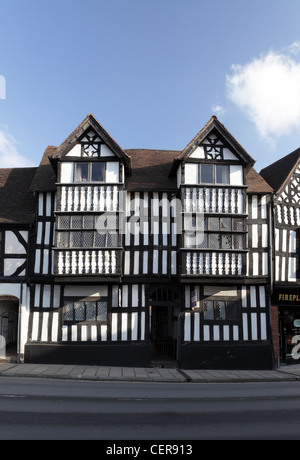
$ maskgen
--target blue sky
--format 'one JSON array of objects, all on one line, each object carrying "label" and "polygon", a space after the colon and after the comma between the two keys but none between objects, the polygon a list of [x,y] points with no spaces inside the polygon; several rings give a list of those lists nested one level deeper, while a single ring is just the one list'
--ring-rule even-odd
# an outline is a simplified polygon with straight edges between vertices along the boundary
[{"label": "blue sky", "polygon": [[0,112],[0,167],[37,165],[47,145],[59,145],[89,113],[93,113],[100,123],[123,148],[183,149],[214,113],[255,160],[257,171],[300,146],[300,0],[138,0],[0,0]]}]

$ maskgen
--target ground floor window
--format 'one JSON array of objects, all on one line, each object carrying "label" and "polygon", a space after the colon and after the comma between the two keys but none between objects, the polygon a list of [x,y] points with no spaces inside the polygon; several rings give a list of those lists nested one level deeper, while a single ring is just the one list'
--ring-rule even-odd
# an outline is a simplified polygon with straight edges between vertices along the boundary
[{"label": "ground floor window", "polygon": [[209,300],[204,302],[204,320],[237,320],[237,304],[234,302],[226,300],[221,300],[215,301]]},{"label": "ground floor window", "polygon": [[239,304],[239,300],[238,291],[237,287],[211,286],[205,286],[203,289],[203,306],[202,304],[203,318],[204,320],[223,321],[238,321]]},{"label": "ground floor window", "polygon": [[79,322],[92,321],[96,322],[107,321],[107,300],[101,300],[94,301],[78,300],[71,300],[66,302],[64,306],[64,323],[73,322]]}]

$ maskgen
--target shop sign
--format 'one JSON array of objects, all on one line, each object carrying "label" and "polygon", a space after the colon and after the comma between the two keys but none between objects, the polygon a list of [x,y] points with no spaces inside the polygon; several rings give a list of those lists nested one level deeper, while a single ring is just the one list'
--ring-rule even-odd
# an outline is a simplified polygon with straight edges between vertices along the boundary
[{"label": "shop sign", "polygon": [[297,306],[298,304],[300,307],[300,290],[287,290],[289,291],[281,290],[277,290],[273,293],[272,298],[272,303],[276,305],[293,305]]}]

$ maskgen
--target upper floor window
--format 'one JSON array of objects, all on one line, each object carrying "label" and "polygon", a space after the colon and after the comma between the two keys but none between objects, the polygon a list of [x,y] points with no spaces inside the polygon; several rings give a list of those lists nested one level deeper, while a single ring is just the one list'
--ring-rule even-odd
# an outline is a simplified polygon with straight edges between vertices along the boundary
[{"label": "upper floor window", "polygon": [[223,165],[205,164],[201,164],[200,167],[201,174],[200,177],[200,182],[204,184],[206,183],[211,184],[229,184],[229,165]]},{"label": "upper floor window", "polygon": [[118,161],[74,161],[76,162],[63,161],[60,165],[60,183],[91,183],[95,182],[112,183],[119,183],[120,179],[122,180],[122,167]]},{"label": "upper floor window", "polygon": [[104,182],[105,180],[105,163],[75,163],[75,182]]},{"label": "upper floor window", "polygon": [[105,248],[120,247],[120,238],[118,228],[118,220],[116,216],[111,216],[110,219],[104,219],[99,225],[99,217],[86,214],[88,215],[59,215],[57,218],[57,233],[56,243],[58,248]]},{"label": "upper floor window", "polygon": [[185,183],[188,184],[230,184],[230,165],[218,164],[191,163],[190,163],[185,163]]},{"label": "upper floor window", "polygon": [[245,238],[246,234],[245,229],[245,222],[243,218],[238,217],[234,218],[228,217],[209,217],[205,216],[204,221],[202,216],[193,215],[189,218],[186,218],[184,225],[184,248],[207,249],[240,250],[245,249]]}]

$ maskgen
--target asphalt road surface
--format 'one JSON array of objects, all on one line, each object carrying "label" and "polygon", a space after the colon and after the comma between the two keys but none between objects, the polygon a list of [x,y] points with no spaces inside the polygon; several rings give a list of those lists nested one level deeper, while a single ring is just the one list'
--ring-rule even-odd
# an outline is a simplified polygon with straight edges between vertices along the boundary
[{"label": "asphalt road surface", "polygon": [[162,443],[171,440],[175,442],[196,440],[229,439],[300,439],[300,382],[221,384],[198,384],[188,383],[178,384],[74,381],[0,377],[0,439],[24,439],[28,440],[51,439],[92,439],[116,441],[110,445],[117,449],[117,440],[161,440]]}]

